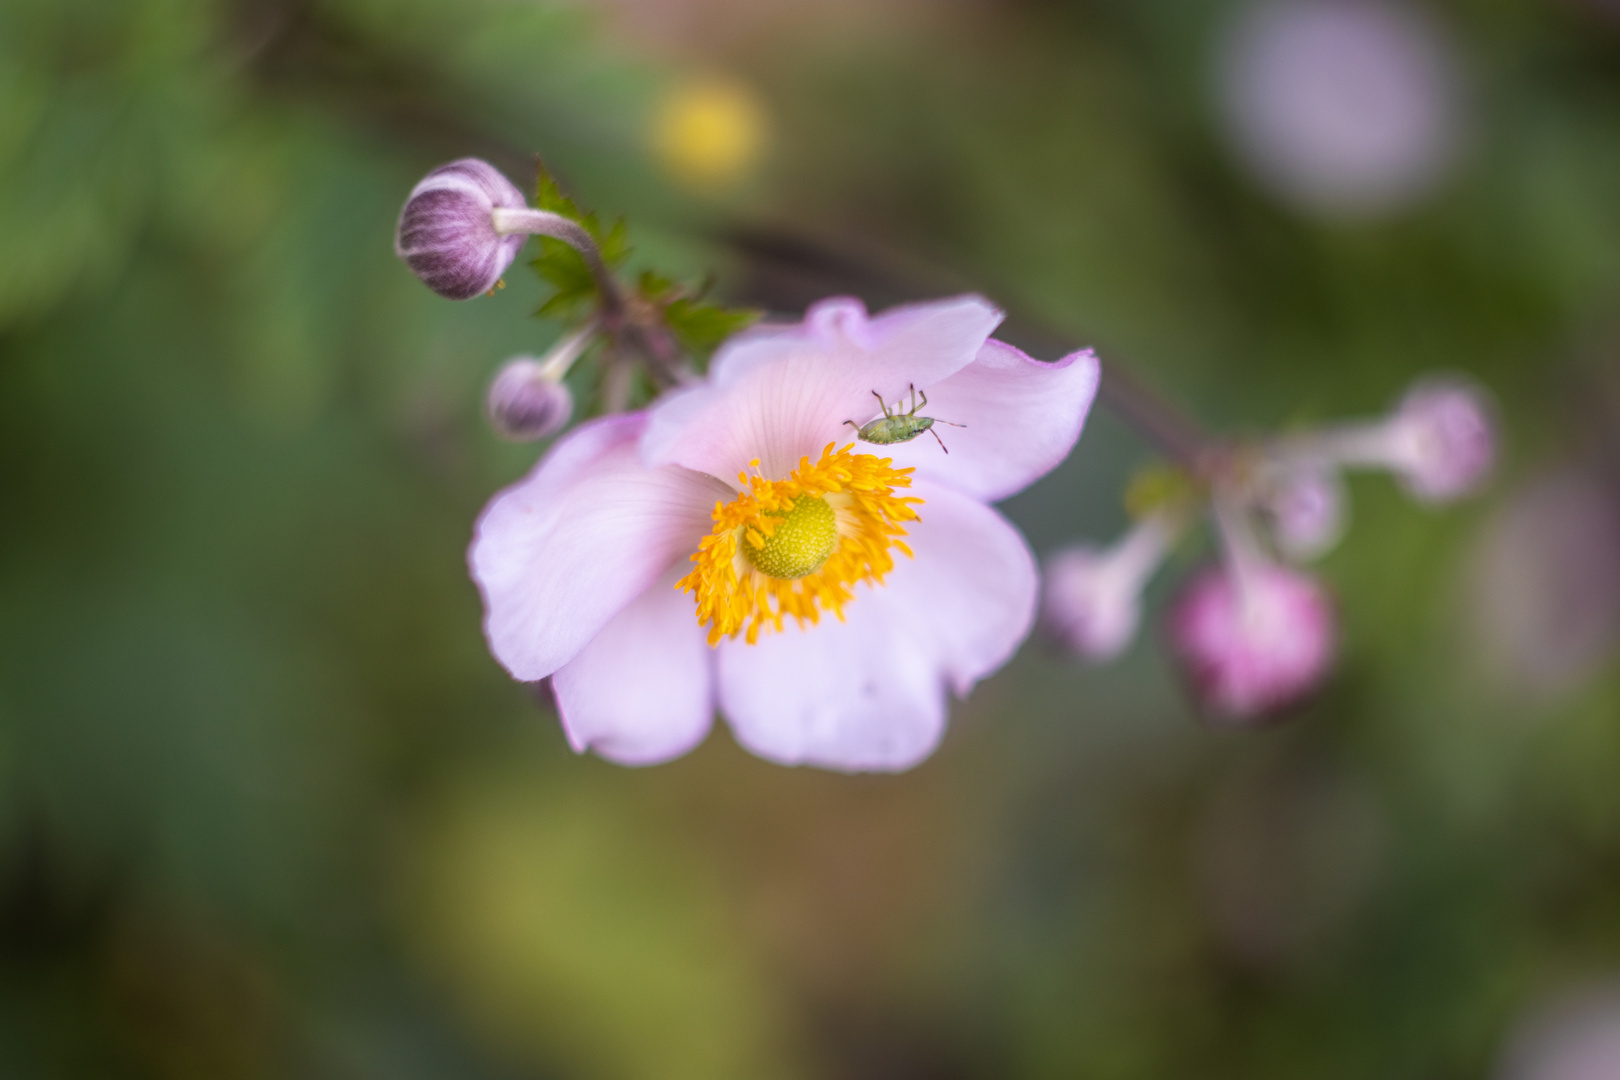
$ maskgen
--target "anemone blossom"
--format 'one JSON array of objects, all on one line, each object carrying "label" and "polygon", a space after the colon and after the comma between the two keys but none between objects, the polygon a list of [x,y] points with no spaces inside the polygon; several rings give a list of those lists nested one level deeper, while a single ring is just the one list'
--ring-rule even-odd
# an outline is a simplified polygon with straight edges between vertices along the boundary
[{"label": "anemone blossom", "polygon": [[[703,739],[717,707],[747,750],[772,761],[853,770],[904,770],[930,755],[945,730],[947,688],[960,696],[1006,661],[1030,630],[1038,595],[1035,563],[1020,533],[988,504],[1024,488],[1064,459],[1078,437],[1097,387],[1098,367],[1088,351],[1045,364],[989,337],[1002,314],[972,296],[896,309],[871,319],[857,300],[832,299],[812,307],[802,324],[759,328],[735,337],[716,355],[706,382],[670,394],[644,412],[606,417],[581,426],[554,446],[528,477],[494,497],[478,523],[468,560],[486,606],[486,634],[495,657],[520,681],[550,680],[570,744],[625,764],[650,764],[682,755]],[[903,399],[909,410],[914,388],[923,415],[966,426],[944,428],[948,452],[927,436],[879,448],[856,440],[855,429]]]}]

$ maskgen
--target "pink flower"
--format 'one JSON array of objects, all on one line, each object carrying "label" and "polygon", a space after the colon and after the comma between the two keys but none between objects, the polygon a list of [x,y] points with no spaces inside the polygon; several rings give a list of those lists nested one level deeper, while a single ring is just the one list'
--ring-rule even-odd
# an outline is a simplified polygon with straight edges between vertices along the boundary
[{"label": "pink flower", "polygon": [[[1063,460],[1077,438],[1097,385],[1097,362],[1086,352],[1046,365],[988,337],[1001,314],[977,296],[900,308],[871,319],[857,301],[836,298],[814,306],[800,325],[758,328],[735,338],[716,355],[708,381],[665,397],[648,411],[591,421],[560,441],[527,478],[495,497],[477,525],[468,561],[485,603],[487,638],[497,659],[521,681],[549,677],[570,744],[625,764],[655,763],[684,754],[705,737],[717,704],[743,746],[772,761],[849,770],[899,770],[927,758],[944,733],[947,687],[960,696],[1006,661],[1029,630],[1037,592],[1035,566],[1021,535],[987,504],[1020,490]],[[947,429],[948,455],[926,437],[880,448],[856,441],[851,429],[880,416],[879,403],[910,402],[911,387],[929,399],[918,414],[967,426]]]},{"label": "pink flower", "polygon": [[1200,702],[1212,712],[1237,722],[1252,721],[1293,702],[1314,689],[1330,670],[1335,648],[1335,620],[1331,601],[1315,578],[1275,565],[1237,560],[1243,566],[1239,575],[1229,565],[1205,570],[1183,591],[1168,616],[1169,640]]}]

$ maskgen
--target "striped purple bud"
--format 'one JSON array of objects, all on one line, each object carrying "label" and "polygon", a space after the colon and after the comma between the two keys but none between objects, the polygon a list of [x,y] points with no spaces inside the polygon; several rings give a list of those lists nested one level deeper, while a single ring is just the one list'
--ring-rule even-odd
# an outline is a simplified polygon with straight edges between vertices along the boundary
[{"label": "striped purple bud", "polygon": [[399,217],[394,250],[432,291],[453,300],[465,300],[491,290],[506,271],[527,239],[526,231],[504,233],[495,226],[495,211],[527,208],[523,193],[495,168],[482,160],[467,157],[432,170],[412,191]]},{"label": "striped purple bud", "polygon": [[529,357],[518,357],[504,365],[491,384],[487,399],[487,414],[497,433],[508,440],[522,442],[538,440],[561,430],[571,419],[573,403],[570,391],[555,378],[545,365]]}]

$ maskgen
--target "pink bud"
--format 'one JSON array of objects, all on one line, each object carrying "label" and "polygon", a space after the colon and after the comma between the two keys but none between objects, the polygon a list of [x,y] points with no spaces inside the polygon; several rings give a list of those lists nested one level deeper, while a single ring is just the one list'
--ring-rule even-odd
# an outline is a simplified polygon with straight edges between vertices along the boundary
[{"label": "pink bud", "polygon": [[1142,588],[1160,564],[1173,539],[1176,525],[1169,519],[1156,515],[1139,522],[1113,547],[1105,551],[1083,545],[1062,550],[1047,562],[1042,616],[1047,628],[1083,659],[1101,662],[1116,658],[1132,642],[1140,622]]},{"label": "pink bud", "polygon": [[510,360],[499,372],[491,384],[487,399],[487,415],[499,435],[513,441],[534,441],[555,433],[567,425],[574,405],[569,389],[549,375],[544,365],[527,356]]},{"label": "pink bud", "polygon": [[1323,680],[1331,668],[1335,647],[1335,620],[1332,602],[1321,585],[1310,576],[1275,565],[1256,563],[1243,566],[1241,583],[1229,567],[1212,567],[1201,572],[1184,590],[1169,612],[1167,627],[1170,643],[1203,707],[1237,724],[1254,721],[1303,697]]},{"label": "pink bud", "polygon": [[412,191],[399,217],[394,250],[430,289],[450,299],[465,300],[491,290],[510,265],[527,239],[525,232],[504,233],[497,231],[493,213],[498,209],[525,209],[524,194],[494,167],[479,159],[465,158],[434,169]]},{"label": "pink bud", "polygon": [[1286,473],[1270,490],[1264,504],[1272,525],[1272,535],[1280,551],[1291,560],[1304,561],[1316,558],[1330,550],[1337,544],[1344,532],[1346,497],[1343,482],[1335,469],[1303,465]]},{"label": "pink bud", "polygon": [[1116,560],[1093,548],[1077,547],[1062,551],[1048,560],[1043,605],[1043,620],[1048,629],[1081,658],[1104,662],[1121,654],[1134,637],[1140,621],[1140,583],[1121,573]]},{"label": "pink bud", "polygon": [[1417,383],[1402,399],[1391,422],[1391,437],[1394,442],[1394,465],[1409,491],[1417,498],[1433,502],[1449,501],[1469,493],[1485,480],[1494,463],[1496,442],[1492,411],[1485,393],[1471,384],[1458,379],[1440,378]]}]

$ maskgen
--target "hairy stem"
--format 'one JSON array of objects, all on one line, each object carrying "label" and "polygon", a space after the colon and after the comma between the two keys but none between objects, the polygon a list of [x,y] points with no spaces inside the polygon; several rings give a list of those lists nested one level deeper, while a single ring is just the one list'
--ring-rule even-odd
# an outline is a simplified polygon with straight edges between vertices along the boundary
[{"label": "hairy stem", "polygon": [[498,208],[493,211],[494,230],[501,234],[526,233],[546,236],[563,241],[581,254],[603,297],[604,317],[611,318],[623,312],[626,305],[620,285],[603,260],[598,246],[587,230],[568,217],[548,211],[525,208]]},{"label": "hairy stem", "polygon": [[1170,457],[1193,473],[1207,473],[1215,463],[1212,459],[1219,444],[1187,415],[1115,362],[1101,362],[1101,376],[1098,393],[1099,400],[1153,442]]}]

